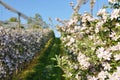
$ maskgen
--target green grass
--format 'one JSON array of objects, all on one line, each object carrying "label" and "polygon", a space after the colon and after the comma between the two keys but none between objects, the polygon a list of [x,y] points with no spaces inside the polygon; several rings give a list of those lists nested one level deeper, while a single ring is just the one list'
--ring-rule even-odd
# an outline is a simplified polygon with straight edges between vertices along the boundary
[{"label": "green grass", "polygon": [[32,63],[31,61],[31,63],[28,67],[27,69],[26,69],[17,76],[19,77],[15,77],[17,78],[13,80],[63,80],[62,75],[62,70],[59,68],[54,66],[58,63],[50,58],[54,58],[55,56],[56,55],[57,55],[62,52],[61,47],[61,42],[59,38],[54,38],[56,39],[51,40],[51,42],[48,42],[48,43],[42,51],[43,52],[39,52],[42,54],[40,55],[34,59]]}]

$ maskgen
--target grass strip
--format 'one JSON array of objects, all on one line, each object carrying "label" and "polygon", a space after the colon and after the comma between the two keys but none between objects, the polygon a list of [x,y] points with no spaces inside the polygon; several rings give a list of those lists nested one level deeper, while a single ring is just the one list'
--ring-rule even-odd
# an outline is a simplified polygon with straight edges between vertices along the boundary
[{"label": "grass strip", "polygon": [[61,53],[61,42],[59,38],[56,38],[54,39],[49,40],[49,41],[46,45],[44,49],[40,50],[43,51],[38,54],[41,54],[37,56],[26,69],[19,74],[18,75],[15,79],[14,77],[14,80],[63,80],[62,77],[62,70],[59,68],[54,66],[58,63],[50,58],[53,58],[60,53]]}]

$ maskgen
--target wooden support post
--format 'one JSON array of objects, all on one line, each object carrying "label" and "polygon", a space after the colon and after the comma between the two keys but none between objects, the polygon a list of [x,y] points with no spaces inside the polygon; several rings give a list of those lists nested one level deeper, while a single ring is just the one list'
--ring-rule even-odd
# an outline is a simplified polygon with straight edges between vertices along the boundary
[{"label": "wooden support post", "polygon": [[91,10],[91,14],[93,17],[93,8],[96,0],[91,0],[90,4]]},{"label": "wooden support post", "polygon": [[91,8],[91,14],[93,17],[93,8]]},{"label": "wooden support post", "polygon": [[21,27],[19,26],[21,26],[20,23],[20,13],[18,13],[18,27],[20,31]]}]

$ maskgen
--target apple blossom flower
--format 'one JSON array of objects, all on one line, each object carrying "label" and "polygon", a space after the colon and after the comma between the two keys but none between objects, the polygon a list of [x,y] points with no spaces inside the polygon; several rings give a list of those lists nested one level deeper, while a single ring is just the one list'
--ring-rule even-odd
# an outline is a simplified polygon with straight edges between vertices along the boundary
[{"label": "apple blossom flower", "polygon": [[116,26],[119,27],[120,25],[120,23],[116,23]]},{"label": "apple blossom flower", "polygon": [[86,13],[82,16],[82,18],[81,22],[86,23],[84,22],[90,21],[94,21],[96,19],[92,18],[92,16],[90,14]]},{"label": "apple blossom flower", "polygon": [[112,53],[106,50],[102,47],[98,49],[96,53],[98,58],[101,60],[101,59],[110,60]]},{"label": "apple blossom flower", "polygon": [[120,67],[117,67],[117,72],[116,70],[113,74],[109,75],[109,80],[120,80]]},{"label": "apple blossom flower", "polygon": [[107,1],[113,4],[117,2],[119,0],[109,0]]},{"label": "apple blossom flower", "polygon": [[90,80],[99,80],[94,76],[87,76],[87,79]]},{"label": "apple blossom flower", "polygon": [[119,52],[120,48],[120,42],[118,42],[118,44],[109,48],[109,50],[116,51],[118,50]]},{"label": "apple blossom flower", "polygon": [[95,28],[95,33],[98,33],[99,32],[99,28]]},{"label": "apple blossom flower", "polygon": [[102,15],[106,14],[106,9],[102,8],[104,9],[100,9],[97,14],[98,16],[102,16]]},{"label": "apple blossom flower", "polygon": [[111,20],[116,19],[119,17],[120,17],[120,9],[113,9],[113,12],[111,14]]},{"label": "apple blossom flower", "polygon": [[77,80],[81,80],[81,78],[80,73],[77,73],[75,77]]},{"label": "apple blossom flower", "polygon": [[103,63],[102,64],[103,68],[104,66],[104,70],[106,70],[110,71],[111,67],[112,68],[109,63],[105,62]]},{"label": "apple blossom flower", "polygon": [[116,61],[120,60],[120,54],[118,54],[114,55],[115,62]]},{"label": "apple blossom flower", "polygon": [[78,21],[77,17],[75,17],[69,20],[71,21],[68,22],[68,26],[70,26],[78,22]]},{"label": "apple blossom flower", "polygon": [[73,39],[72,37],[70,40],[71,43],[74,43],[75,41],[74,37]]},{"label": "apple blossom flower", "polygon": [[102,20],[100,23],[99,21],[96,25],[95,29],[95,33],[98,33],[99,32],[101,28],[104,23]]},{"label": "apple blossom flower", "polygon": [[118,72],[120,72],[120,66],[118,66],[117,69]]},{"label": "apple blossom flower", "polygon": [[112,38],[114,38],[116,35],[115,31],[114,33],[113,31],[109,36]]},{"label": "apple blossom flower", "polygon": [[102,71],[98,74],[97,78],[100,80],[105,80],[107,77],[109,73],[106,71]]},{"label": "apple blossom flower", "polygon": [[85,55],[80,52],[78,56],[77,55],[77,59],[79,63],[83,69],[87,69],[90,65],[89,60],[89,58],[85,56]]}]

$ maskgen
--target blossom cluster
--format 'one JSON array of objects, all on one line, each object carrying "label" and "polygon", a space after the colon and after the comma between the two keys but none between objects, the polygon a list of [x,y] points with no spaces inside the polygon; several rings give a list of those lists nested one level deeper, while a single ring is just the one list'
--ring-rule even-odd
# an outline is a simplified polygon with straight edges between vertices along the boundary
[{"label": "blossom cluster", "polygon": [[[111,13],[107,12],[106,8],[103,8],[99,10],[97,14],[99,16],[96,18],[91,15],[92,14],[87,13],[87,12],[82,15],[78,14],[74,14],[70,20],[62,25],[58,26],[58,29],[61,33],[61,40],[67,54],[67,56],[70,56],[70,58],[65,62],[70,62],[69,64],[77,66],[77,69],[74,69],[74,67],[70,67],[72,68],[68,72],[72,74],[72,76],[67,76],[68,71],[67,69],[64,72],[68,79],[73,80],[114,80],[120,80],[120,74],[119,70],[120,64],[120,8],[113,8]],[[119,1],[117,0],[109,0],[109,2],[113,4]],[[59,65],[60,67],[65,68],[66,68],[66,67]],[[62,54],[61,56],[66,56]]]},{"label": "blossom cluster", "polygon": [[49,39],[53,37],[53,35],[52,31],[48,29],[40,30],[32,30],[28,29],[19,31],[18,29],[5,28],[1,26],[0,29],[0,78],[1,80],[5,80],[10,79],[11,75],[16,74],[23,68],[28,64],[31,62],[31,61],[37,54],[41,49],[42,48],[43,48],[45,44]]},{"label": "blossom cluster", "polygon": [[108,2],[113,4],[118,2],[118,0],[108,0]]}]

